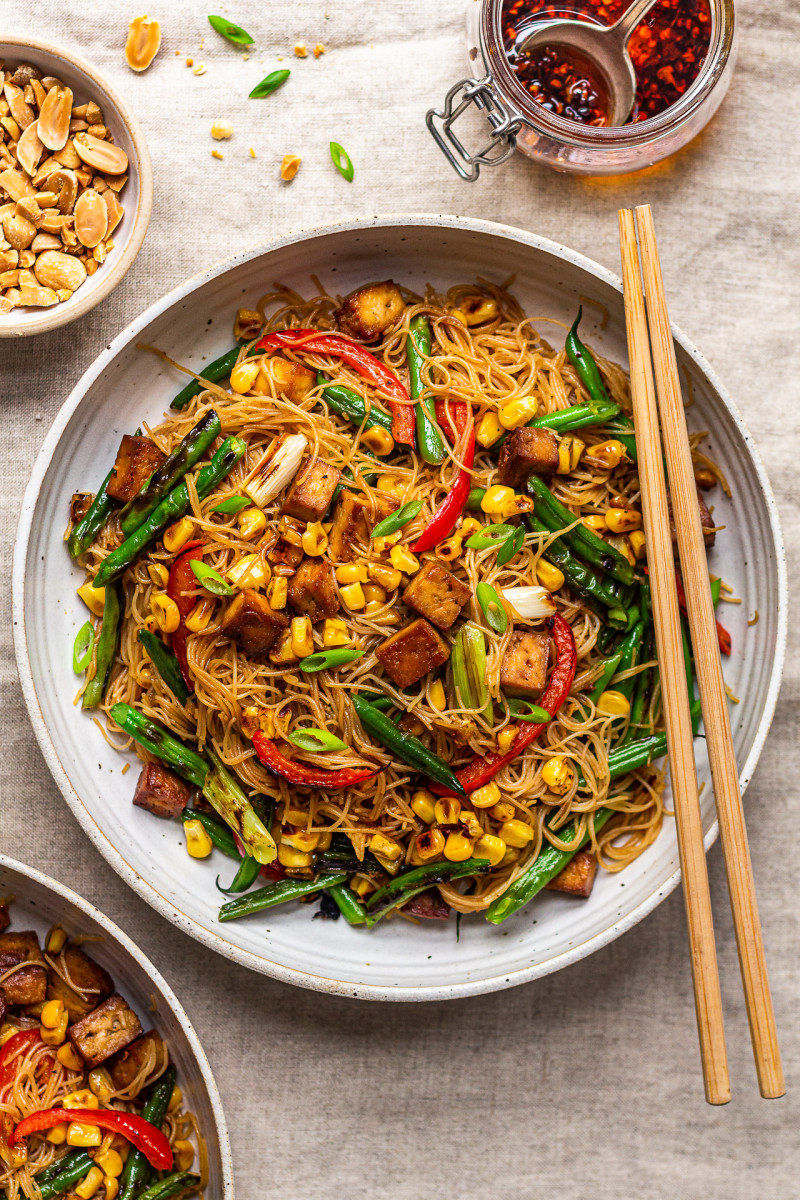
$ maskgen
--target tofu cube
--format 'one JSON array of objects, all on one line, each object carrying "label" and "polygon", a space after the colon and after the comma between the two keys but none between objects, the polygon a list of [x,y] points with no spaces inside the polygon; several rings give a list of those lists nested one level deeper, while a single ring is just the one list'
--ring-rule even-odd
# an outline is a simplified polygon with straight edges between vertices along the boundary
[{"label": "tofu cube", "polygon": [[396,284],[391,279],[358,289],[347,296],[333,315],[339,329],[350,336],[364,342],[372,342],[380,339],[386,331],[402,314],[405,304],[402,294]]},{"label": "tofu cube", "polygon": [[[32,1005],[40,1003],[46,999],[47,983],[47,972],[45,959],[41,951],[36,933],[32,931],[7,932],[0,935],[0,977],[6,976],[0,988],[8,1005]],[[15,970],[22,962],[31,964]]]},{"label": "tofu cube", "polygon": [[511,696],[530,698],[539,697],[546,687],[551,638],[547,633],[517,630],[512,634],[501,664],[500,685],[502,690]]},{"label": "tofu cube", "polygon": [[296,362],[291,362],[281,356],[275,355],[264,361],[264,369],[273,381],[277,394],[294,403],[299,403],[316,385],[316,373]]},{"label": "tofu cube", "polygon": [[72,1022],[77,1021],[85,1016],[102,1001],[108,998],[114,991],[114,983],[108,972],[78,947],[68,944],[59,956],[54,959],[59,971],[63,971],[64,978],[52,967],[49,972],[47,991],[47,1000],[62,1000]]},{"label": "tofu cube", "polygon": [[372,509],[368,501],[347,490],[341,496],[337,504],[329,537],[330,555],[335,562],[350,562],[354,556],[354,543],[359,542],[366,546],[373,528],[398,507],[399,501],[382,493],[375,493],[375,510]]},{"label": "tofu cube", "polygon": [[444,664],[450,656],[450,647],[428,621],[420,617],[382,642],[375,652],[377,658],[389,676],[398,687],[405,688],[410,687],[430,671]]},{"label": "tofu cube", "polygon": [[545,476],[553,475],[559,465],[558,448],[558,439],[552,431],[546,428],[531,428],[523,427],[510,433],[506,441],[501,448],[498,460],[498,479],[501,484],[516,488],[524,486],[532,475]]},{"label": "tofu cube", "polygon": [[595,880],[598,864],[596,855],[588,851],[582,850],[577,852],[567,866],[547,884],[546,888],[576,897],[586,898],[590,896]]},{"label": "tofu cube", "polygon": [[312,623],[334,616],[339,610],[340,604],[333,566],[327,559],[307,557],[303,560],[294,576],[290,579],[288,590],[288,603],[298,612],[308,615]]},{"label": "tofu cube", "polygon": [[106,489],[107,494],[116,500],[126,503],[136,496],[154,471],[164,462],[166,457],[149,437],[124,435],[117,454],[113,471]]},{"label": "tofu cube", "polygon": [[413,577],[403,593],[403,602],[442,631],[450,628],[471,596],[471,589],[448,570],[434,561],[428,561]]},{"label": "tofu cube", "polygon": [[159,1065],[167,1060],[168,1052],[163,1041],[154,1030],[149,1030],[116,1054],[107,1062],[106,1066],[116,1090],[122,1091],[128,1088],[142,1071],[146,1070],[149,1074]]},{"label": "tofu cube", "polygon": [[172,771],[158,763],[144,765],[140,774],[133,800],[134,805],[142,808],[156,816],[169,819],[179,819],[184,808],[189,803],[190,791],[188,784]]},{"label": "tofu cube", "polygon": [[312,459],[307,456],[303,461],[285,499],[281,512],[306,522],[320,521],[328,510],[336,487],[341,476],[341,471],[320,459]]},{"label": "tofu cube", "polygon": [[280,611],[276,611],[271,608],[266,599],[254,590],[247,589],[239,594],[229,605],[222,621],[221,631],[224,636],[230,637],[245,654],[256,657],[267,653],[288,626],[288,618]]},{"label": "tofu cube", "polygon": [[93,1069],[127,1046],[142,1034],[142,1027],[136,1014],[119,994],[114,993],[80,1020],[69,1026],[68,1037],[89,1068]]}]

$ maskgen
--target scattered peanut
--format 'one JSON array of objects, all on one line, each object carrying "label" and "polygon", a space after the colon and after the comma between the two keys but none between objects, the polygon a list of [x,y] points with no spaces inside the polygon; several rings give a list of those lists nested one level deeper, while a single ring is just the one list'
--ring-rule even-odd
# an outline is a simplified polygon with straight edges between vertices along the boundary
[{"label": "scattered peanut", "polygon": [[213,123],[211,127],[211,135],[214,139],[219,140],[229,139],[233,134],[234,130],[232,124],[218,120]]},{"label": "scattered peanut", "polygon": [[297,173],[302,161],[301,157],[295,154],[286,154],[282,160],[280,171],[281,178],[285,181],[291,181]]},{"label": "scattered peanut", "polygon": [[158,21],[151,21],[146,15],[134,18],[130,23],[125,48],[125,56],[127,64],[133,71],[142,72],[148,68],[156,56],[160,47],[161,37],[160,25]]},{"label": "scattered peanut", "polygon": [[326,47],[322,43],[318,43],[314,48],[313,53],[315,58],[319,58],[326,51]]},{"label": "scattered peanut", "polygon": [[294,47],[294,52],[295,56],[299,58],[303,58],[307,57],[308,52],[305,43],[297,43]]}]

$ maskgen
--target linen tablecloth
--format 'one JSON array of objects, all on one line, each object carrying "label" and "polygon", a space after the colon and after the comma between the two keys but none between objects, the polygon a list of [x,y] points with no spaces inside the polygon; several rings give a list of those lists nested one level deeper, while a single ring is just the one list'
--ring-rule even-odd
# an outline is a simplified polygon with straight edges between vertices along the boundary
[{"label": "linen tablecloth", "polygon": [[[221,11],[257,37],[248,61],[211,31],[200,1],[155,3],[165,39],[155,66],[139,77],[126,68],[122,53],[128,21],[139,11],[129,2],[2,0],[0,31],[60,44],[96,64],[136,109],[149,143],[157,184],[153,218],[143,250],[120,288],[78,325],[17,344],[0,341],[0,516],[2,565],[0,839],[3,850],[58,877],[116,919],[155,961],[182,999],[211,1059],[229,1119],[239,1200],[278,1196],[291,1200],[476,1200],[480,1197],[630,1200],[790,1200],[800,1194],[796,1076],[800,1029],[796,1002],[799,929],[797,892],[798,648],[792,608],[786,676],[776,721],[745,804],[790,1095],[769,1105],[757,1096],[718,847],[710,854],[734,1099],[725,1109],[710,1109],[703,1101],[680,892],[627,935],[571,969],[515,990],[447,1004],[378,1005],[295,990],[228,963],[179,933],[125,887],[86,839],[63,802],[40,756],[23,705],[13,657],[10,614],[10,562],[20,501],[34,458],[61,403],[96,355],[139,312],[182,279],[236,249],[276,234],[359,215],[406,211],[469,214],[535,230],[618,270],[616,207],[648,201],[654,206],[672,315],[711,359],[755,434],[781,508],[793,585],[800,565],[797,474],[798,434],[799,175],[794,114],[800,101],[800,10],[793,0],[739,2],[739,63],[729,96],[709,129],[677,159],[633,177],[608,180],[563,177],[518,156],[471,186],[459,181],[427,135],[423,115],[466,70],[463,0],[380,0],[371,6],[344,0],[233,2]],[[282,57],[293,78],[267,102],[247,101],[247,93]],[[337,176],[327,156],[331,138],[345,145],[357,168],[352,185]],[[222,162],[211,158],[210,125],[219,118],[234,125]],[[288,187],[278,180],[279,159],[288,151],[304,157],[299,174]],[[295,58],[295,43],[326,46],[321,57]],[[207,66],[200,76],[184,65],[187,55]]]}]

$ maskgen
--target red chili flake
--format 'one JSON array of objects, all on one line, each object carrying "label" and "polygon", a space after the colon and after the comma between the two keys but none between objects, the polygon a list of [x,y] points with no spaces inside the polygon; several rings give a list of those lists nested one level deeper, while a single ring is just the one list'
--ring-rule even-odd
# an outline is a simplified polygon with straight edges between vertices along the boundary
[{"label": "red chili flake", "polygon": [[[567,59],[557,47],[546,47],[530,55],[518,48],[532,25],[543,19],[575,18],[602,25],[612,25],[628,7],[630,0],[578,0],[573,4],[551,4],[541,0],[506,0],[502,14],[505,48],[510,66],[534,101],[555,113],[593,126],[607,123],[608,103],[605,87],[589,63],[571,56]],[[628,45],[637,80],[637,92],[630,124],[657,115],[675,103],[700,74],[710,42],[711,16],[709,0],[662,0],[634,30]]]}]

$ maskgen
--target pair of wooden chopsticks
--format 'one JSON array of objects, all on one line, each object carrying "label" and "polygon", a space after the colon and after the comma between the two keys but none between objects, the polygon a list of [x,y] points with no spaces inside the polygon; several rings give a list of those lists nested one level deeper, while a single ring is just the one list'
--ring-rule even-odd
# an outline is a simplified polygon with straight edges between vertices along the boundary
[{"label": "pair of wooden chopsticks", "polygon": [[651,210],[648,205],[618,212],[633,407],[654,622],[662,685],[671,780],[677,828],[706,1100],[715,1105],[731,1100],[719,978],[693,746],[692,720],[683,653],[663,458],[667,464],[680,563],[744,991],[760,1093],[768,1099],[783,1096],[785,1089],[719,653],[712,600],[687,428]]}]

